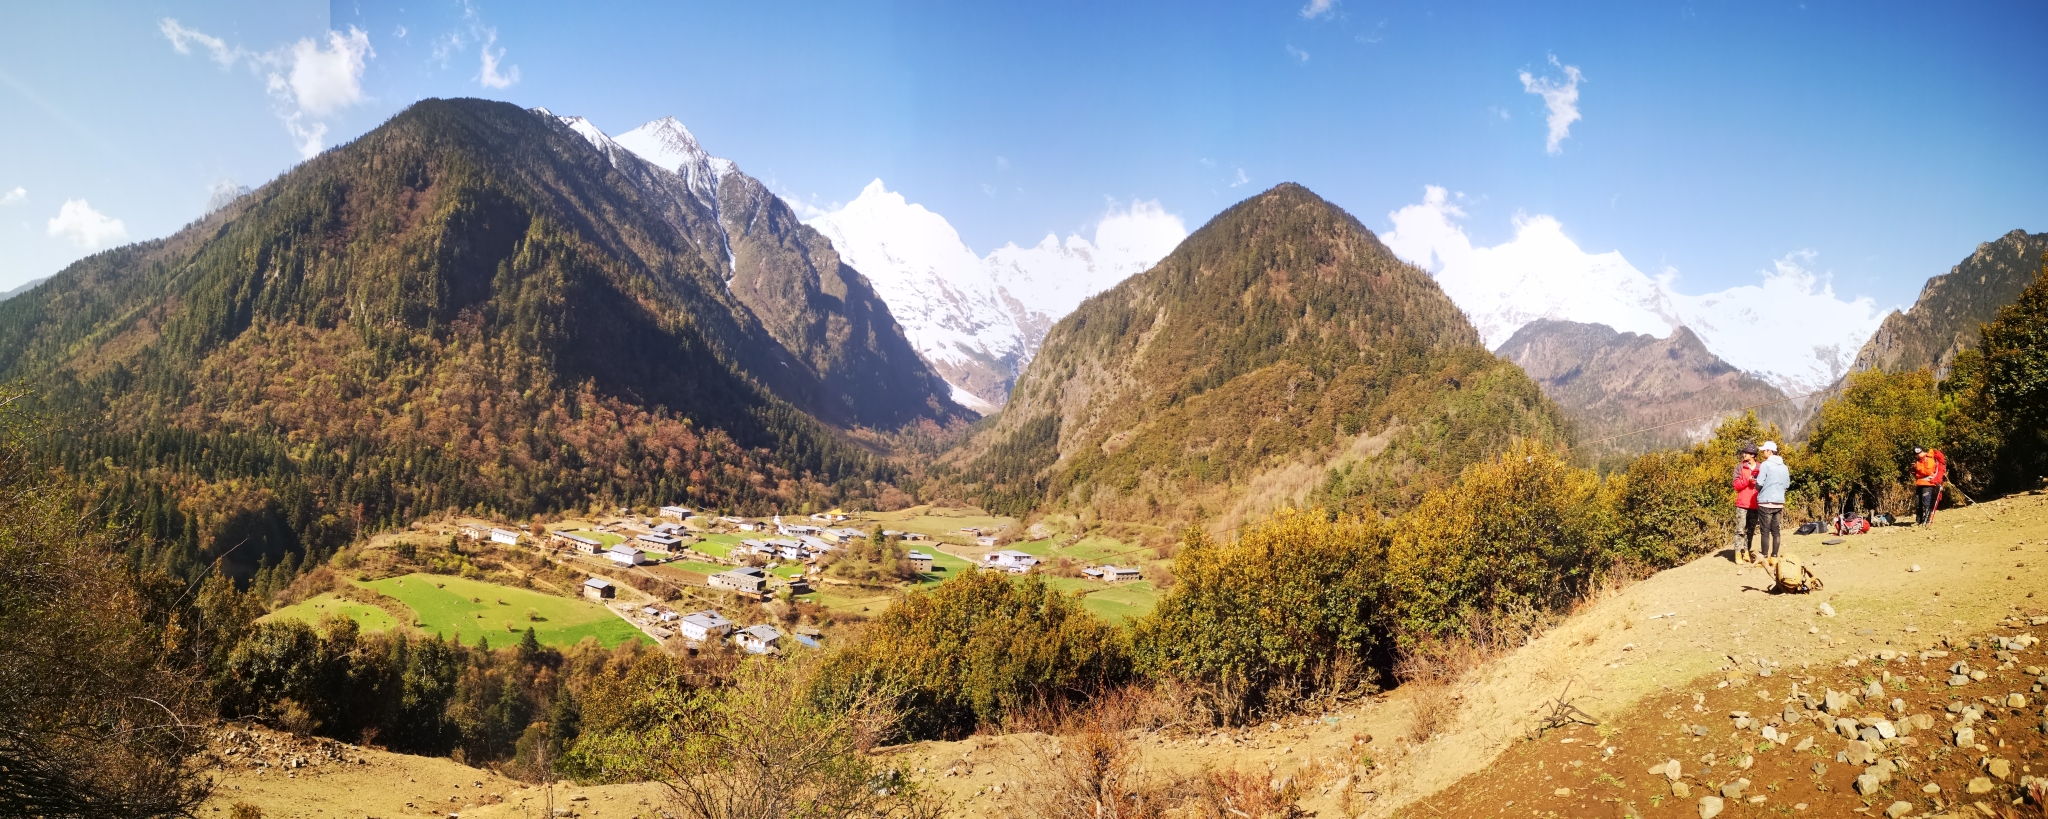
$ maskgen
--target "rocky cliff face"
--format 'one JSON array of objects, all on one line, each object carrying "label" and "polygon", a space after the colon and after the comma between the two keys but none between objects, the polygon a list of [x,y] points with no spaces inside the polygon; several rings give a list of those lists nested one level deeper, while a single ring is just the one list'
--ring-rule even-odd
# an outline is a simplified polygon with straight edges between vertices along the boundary
[{"label": "rocky cliff face", "polygon": [[1604,325],[1542,319],[1523,326],[1495,352],[1520,366],[1572,420],[1582,447],[1597,455],[1630,454],[1689,444],[1710,435],[1721,413],[1769,403],[1758,411],[1761,417],[1788,426],[1800,412],[1781,390],[1740,371],[1713,354],[1689,328],[1679,326],[1666,338],[1616,331]]},{"label": "rocky cliff face", "polygon": [[1913,306],[1904,313],[1895,311],[1885,318],[1873,337],[1860,349],[1850,372],[1878,369],[1895,372],[1932,367],[1938,376],[1945,376],[1957,352],[1979,344],[1979,328],[2034,281],[2048,247],[2048,233],[2029,234],[2016,229],[1994,241],[1980,244],[1973,254],[1952,268],[1950,272],[1930,278]]}]

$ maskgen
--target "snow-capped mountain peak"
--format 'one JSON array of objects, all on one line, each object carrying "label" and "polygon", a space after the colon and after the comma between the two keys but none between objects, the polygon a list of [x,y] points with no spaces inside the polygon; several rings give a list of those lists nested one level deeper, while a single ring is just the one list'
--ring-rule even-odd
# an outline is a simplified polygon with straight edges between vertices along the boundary
[{"label": "snow-capped mountain peak", "polygon": [[912,342],[941,375],[956,387],[956,399],[980,409],[1002,406],[1010,386],[1034,354],[1050,327],[1085,299],[1156,263],[1187,235],[1183,222],[1153,202],[1136,201],[1127,209],[1111,209],[1095,227],[1095,242],[1073,234],[1062,240],[1053,232],[1030,248],[1009,244],[979,258],[944,217],[908,200],[876,178],[844,207],[807,222],[831,239],[843,258],[873,282]]},{"label": "snow-capped mountain peak", "polygon": [[1566,236],[1559,221],[1547,216],[1516,217],[1514,239],[1492,247],[1475,246],[1456,220],[1465,216],[1442,187],[1429,186],[1423,201],[1388,214],[1395,228],[1380,237],[1399,256],[1431,272],[1447,295],[1467,314],[1489,348],[1497,348],[1524,325],[1541,318],[1605,325],[1616,331],[1667,337],[1679,326],[1688,327],[1716,356],[1794,396],[1823,389],[1847,372],[1864,340],[1870,337],[1886,313],[1869,298],[1843,300],[1834,294],[1825,276],[1805,269],[1813,254],[1799,251],[1776,261],[1759,282],[1699,296],[1678,292],[1673,274],[1653,278],[1632,266],[1619,252],[1588,253]]},{"label": "snow-capped mountain peak", "polygon": [[683,124],[671,116],[651,121],[618,136],[614,140],[621,146],[655,165],[677,173],[684,178],[693,191],[715,195],[719,183],[737,168],[731,160],[711,156]]}]

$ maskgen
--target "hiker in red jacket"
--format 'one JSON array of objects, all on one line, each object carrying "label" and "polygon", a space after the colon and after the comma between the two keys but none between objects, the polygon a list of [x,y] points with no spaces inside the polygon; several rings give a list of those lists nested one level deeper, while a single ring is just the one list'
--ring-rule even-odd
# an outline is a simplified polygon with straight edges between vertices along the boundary
[{"label": "hiker in red jacket", "polygon": [[1946,477],[1945,459],[1939,451],[1926,449],[1916,446],[1914,450],[1915,458],[1912,468],[1917,499],[1916,523],[1920,525],[1930,525],[1938,497],[1938,493]]},{"label": "hiker in red jacket", "polygon": [[1758,487],[1755,479],[1758,467],[1758,448],[1751,444],[1744,444],[1739,451],[1739,461],[1734,470],[1732,482],[1738,516],[1737,525],[1743,539],[1742,544],[1733,554],[1736,563],[1750,563],[1754,550],[1754,541],[1759,521],[1757,497]]}]

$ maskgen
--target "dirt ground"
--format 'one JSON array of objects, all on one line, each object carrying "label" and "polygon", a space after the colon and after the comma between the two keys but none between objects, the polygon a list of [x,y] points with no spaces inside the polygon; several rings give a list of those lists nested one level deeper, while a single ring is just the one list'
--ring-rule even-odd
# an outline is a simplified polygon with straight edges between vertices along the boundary
[{"label": "dirt ground", "polygon": [[[1142,771],[1152,775],[1226,768],[1262,774],[1301,790],[1301,807],[1322,817],[1513,815],[1696,815],[1699,799],[1733,778],[1753,783],[1721,815],[1812,815],[1881,815],[1895,801],[1911,801],[1915,815],[1998,799],[2008,809],[2020,776],[2045,775],[2038,737],[2016,745],[2024,715],[1980,700],[2020,693],[2038,716],[2042,697],[2023,676],[2027,666],[2048,666],[2040,645],[2027,647],[2007,666],[1967,639],[2048,634],[2048,626],[2010,627],[2013,618],[2048,614],[2048,496],[2027,495],[1941,513],[1933,527],[1880,529],[1827,546],[1825,536],[1785,537],[1785,550],[1808,560],[1827,588],[1812,594],[1771,594],[1763,570],[1711,555],[1590,601],[1556,628],[1474,670],[1436,698],[1450,705],[1437,732],[1424,741],[1407,740],[1426,690],[1406,688],[1326,714],[1300,716],[1238,730],[1138,735]],[[211,809],[243,797],[272,816],[541,816],[540,792],[449,761],[367,752],[369,765],[316,766],[291,779],[231,768]],[[1760,721],[1779,714],[1794,689],[1817,698],[1873,674],[1913,714],[1928,715],[1934,726],[1909,737],[1917,743],[1885,750],[1897,770],[1870,801],[1846,796],[1866,766],[1834,761],[1849,740],[1821,734],[1802,708],[1799,723],[1770,727],[1816,743],[1805,751],[1757,750],[1764,723],[1737,730],[1730,712],[1747,710]],[[1036,774],[1030,736],[988,736],[886,749],[884,757],[947,797],[951,816],[1013,816]],[[655,816],[659,790],[645,785],[556,790],[556,802],[587,816]],[[1982,750],[1936,749],[1951,724],[1944,700],[1983,705]],[[1564,728],[1530,739],[1541,718],[1562,696],[1599,724]],[[2009,760],[2010,769],[1991,794],[1968,794],[1967,766],[1989,766],[1986,756]],[[1645,771],[1677,758],[1690,795],[1680,800]],[[1949,690],[1947,668],[1959,660],[1991,676]],[[1846,717],[1896,717],[1886,699],[1879,711],[1860,703]],[[1677,735],[1680,724],[1707,727],[1705,738]],[[1739,769],[1738,742],[1748,749],[1752,767]],[[1910,657],[1874,663],[1886,650]],[[1951,655],[1918,659],[1930,647]]]}]

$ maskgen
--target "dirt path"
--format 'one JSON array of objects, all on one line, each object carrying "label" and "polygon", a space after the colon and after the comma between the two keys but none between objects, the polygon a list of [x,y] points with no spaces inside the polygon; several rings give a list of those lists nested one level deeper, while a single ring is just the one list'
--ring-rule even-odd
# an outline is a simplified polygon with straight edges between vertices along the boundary
[{"label": "dirt path", "polygon": [[[1646,701],[1739,666],[1753,671],[1760,657],[1782,672],[1834,666],[1859,653],[1924,648],[1946,635],[1979,634],[2016,610],[2048,606],[2048,499],[2034,494],[1941,513],[1934,528],[1883,528],[1829,547],[1824,536],[1786,537],[1785,550],[1809,560],[1828,588],[1809,595],[1770,595],[1762,569],[1732,564],[1724,553],[1672,569],[1587,605],[1556,629],[1481,668],[1454,687],[1455,715],[1427,742],[1407,742],[1416,692],[1399,689],[1380,700],[1322,716],[1200,736],[1143,735],[1145,766],[1183,774],[1206,768],[1269,772],[1277,780],[1294,774],[1305,788],[1303,807],[1324,816],[1382,817],[1480,772],[1530,732],[1539,709],[1563,694],[1598,719],[1621,714]],[[1024,738],[991,736],[950,743],[923,743],[894,752],[911,770],[922,770],[964,816],[1004,816],[1016,807],[1015,794],[1032,783],[1031,756],[1021,750]],[[1375,763],[1368,774],[1356,765],[1363,756]],[[1819,613],[1824,601],[1836,612],[1832,617]]]}]

